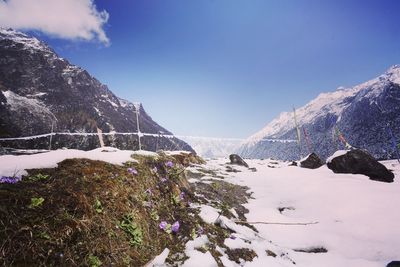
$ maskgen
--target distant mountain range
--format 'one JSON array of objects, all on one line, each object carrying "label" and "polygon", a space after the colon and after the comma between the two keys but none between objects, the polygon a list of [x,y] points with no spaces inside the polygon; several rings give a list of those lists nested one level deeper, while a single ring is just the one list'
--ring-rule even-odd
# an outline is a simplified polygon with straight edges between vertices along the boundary
[{"label": "distant mountain range", "polygon": [[[88,133],[96,133],[100,131],[106,133],[119,132],[128,133],[137,132],[136,108],[139,110],[139,127],[141,132],[155,134],[155,136],[141,136],[142,149],[151,150],[159,149],[178,150],[193,150],[188,144],[176,138],[170,138],[156,137],[160,133],[171,135],[169,131],[157,124],[146,112],[141,104],[134,104],[115,95],[103,84],[93,77],[85,70],[70,63],[56,54],[49,46],[35,38],[20,32],[9,29],[0,29],[0,138],[28,136],[50,133],[53,125],[53,132]],[[55,135],[53,139],[52,148],[59,148],[63,147],[85,149],[90,149],[100,146],[100,139],[96,136]],[[138,136],[114,134],[103,137],[104,144],[114,146],[123,149],[138,149]],[[49,137],[12,141],[0,141],[0,147],[29,148],[48,148]]]},{"label": "distant mountain range", "polygon": [[301,136],[301,146],[294,142],[285,143],[265,141],[265,139],[287,139],[296,140],[297,136],[293,112],[283,112],[260,131],[248,138],[237,151],[244,157],[259,158],[265,158],[269,157],[286,160],[296,160],[312,151],[316,152],[324,160],[336,150],[344,147],[337,134],[339,130],[348,143],[355,147],[366,149],[377,158],[384,159],[395,157],[395,150],[392,144],[392,133],[398,143],[400,136],[400,65],[394,65],[383,74],[372,80],[350,88],[338,88],[335,92],[323,93],[303,107],[296,109],[296,115]]},{"label": "distant mountain range", "polygon": [[235,152],[239,147],[243,139],[227,138],[215,138],[201,137],[181,136],[177,136],[181,139],[190,144],[197,154],[205,158],[214,158],[229,157],[229,155]]}]

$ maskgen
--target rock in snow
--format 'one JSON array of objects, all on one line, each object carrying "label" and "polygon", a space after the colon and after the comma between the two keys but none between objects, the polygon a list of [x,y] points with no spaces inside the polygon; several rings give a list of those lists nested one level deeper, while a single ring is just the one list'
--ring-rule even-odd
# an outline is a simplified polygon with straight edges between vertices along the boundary
[{"label": "rock in snow", "polygon": [[336,173],[341,173],[362,174],[367,175],[372,180],[380,181],[385,182],[393,182],[394,174],[390,171],[383,165],[380,163],[367,152],[359,149],[354,149],[356,150],[351,150],[346,153],[333,158],[328,161],[327,165],[329,169]]},{"label": "rock in snow", "polygon": [[301,161],[300,162],[300,167],[304,168],[315,169],[320,167],[324,165],[324,162],[314,153],[309,154],[306,158]]},{"label": "rock in snow", "polygon": [[247,167],[248,169],[249,165],[238,155],[236,154],[232,154],[228,157],[230,158],[230,163],[233,164]]},{"label": "rock in snow", "polygon": [[400,261],[394,261],[390,262],[387,266],[388,267],[400,267]]}]

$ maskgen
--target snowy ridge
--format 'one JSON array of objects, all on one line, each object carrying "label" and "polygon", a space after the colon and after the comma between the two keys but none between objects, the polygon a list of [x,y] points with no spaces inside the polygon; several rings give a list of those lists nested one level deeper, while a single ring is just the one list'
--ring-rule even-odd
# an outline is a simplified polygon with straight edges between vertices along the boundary
[{"label": "snowy ridge", "polygon": [[[374,97],[378,96],[382,91],[384,87],[383,85],[390,82],[396,84],[400,84],[400,65],[395,65],[390,68],[382,75],[376,78],[356,86],[349,88],[340,87],[335,92],[322,93],[316,98],[304,106],[296,110],[296,115],[299,125],[300,126],[311,123],[316,120],[316,119],[329,114],[336,116],[338,122],[340,121],[342,112],[351,104],[351,101],[346,101],[354,96],[356,101],[358,101],[364,98],[370,98],[373,102]],[[242,145],[250,146],[254,145],[264,138],[278,138],[294,128],[294,115],[292,111],[290,112],[283,112],[277,118],[272,121],[264,128],[244,141]]]},{"label": "snowy ridge", "polygon": [[26,170],[34,168],[52,168],[57,167],[58,163],[66,159],[79,158],[85,158],[93,160],[100,160],[115,164],[123,165],[121,164],[128,161],[135,161],[130,155],[137,153],[136,151],[122,150],[111,147],[102,147],[104,148],[99,148],[89,151],[84,151],[71,149],[67,150],[60,150],[50,151],[46,153],[42,153],[31,155],[13,156],[15,155],[6,155],[0,156],[0,161],[2,162],[0,170],[0,175],[3,176],[26,175],[27,174]]},{"label": "snowy ridge", "polygon": [[45,43],[40,41],[36,38],[35,37],[31,37],[21,32],[16,31],[12,29],[8,29],[2,28],[0,26],[0,41],[3,40],[7,40],[5,39],[11,40],[16,43],[24,45],[25,49],[33,51],[38,50],[48,52],[52,52],[52,51]]}]

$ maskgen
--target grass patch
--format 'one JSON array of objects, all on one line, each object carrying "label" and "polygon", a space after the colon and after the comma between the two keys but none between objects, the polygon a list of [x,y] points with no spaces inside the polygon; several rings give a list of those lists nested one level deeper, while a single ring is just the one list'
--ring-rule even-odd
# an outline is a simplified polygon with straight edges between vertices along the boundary
[{"label": "grass patch", "polygon": [[120,228],[128,235],[129,239],[129,244],[132,246],[137,247],[142,245],[143,241],[143,233],[139,226],[134,222],[134,215],[132,214],[128,214],[124,216],[119,224]]},{"label": "grass patch", "polygon": [[[197,213],[188,206],[188,201],[193,201],[191,190],[186,179],[184,169],[193,160],[200,161],[192,154],[190,159],[180,156],[176,158],[161,154],[155,157],[135,156],[136,162],[130,162],[123,166],[114,165],[103,162],[84,159],[69,159],[59,163],[57,168],[30,170],[28,175],[16,184],[0,184],[0,266],[139,266],[143,266],[167,247],[174,253],[182,252],[187,241],[191,239],[192,228],[196,227],[200,219],[193,214]],[[179,221],[181,226],[178,233],[169,234],[159,229],[160,221],[174,222]],[[185,191],[184,199],[179,199],[173,206],[170,199],[176,199]],[[127,172],[128,167],[134,167],[137,171],[137,175]],[[173,168],[165,166],[167,161],[173,161]]]},{"label": "grass patch", "polygon": [[35,198],[37,197],[33,197],[32,199],[31,197],[31,202],[29,206],[29,208],[33,208],[31,209],[37,208],[41,206],[42,206],[43,203],[45,199],[41,197]]}]

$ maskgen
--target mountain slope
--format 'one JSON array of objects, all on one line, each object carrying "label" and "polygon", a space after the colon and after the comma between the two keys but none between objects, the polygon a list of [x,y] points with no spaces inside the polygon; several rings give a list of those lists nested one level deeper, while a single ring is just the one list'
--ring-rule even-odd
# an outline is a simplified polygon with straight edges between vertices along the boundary
[{"label": "mountain slope", "polygon": [[[136,107],[139,108],[139,127],[141,132],[156,134],[160,132],[167,134],[171,133],[153,121],[140,104],[135,105],[114,95],[108,88],[84,70],[59,57],[50,47],[37,39],[10,29],[0,29],[0,137],[14,137],[35,135],[49,133],[54,123],[54,132],[70,132],[95,133],[99,130],[106,133],[111,132],[137,132]],[[91,149],[99,146],[99,140],[97,136],[63,136],[55,135],[53,148],[66,147],[84,149]],[[145,136],[141,139],[144,149],[153,150],[162,148],[172,150],[192,150],[190,146],[178,139],[161,138]],[[138,149],[138,137],[130,135],[104,136],[104,144],[109,145],[115,145],[121,148]],[[48,138],[41,138],[34,141],[30,140],[22,141],[1,141],[1,146],[32,148],[48,148]]]},{"label": "mountain slope", "polygon": [[295,143],[276,143],[266,142],[261,139],[296,139],[295,125],[293,112],[284,112],[260,131],[247,139],[240,147],[239,152],[242,156],[258,158],[271,157],[287,160],[294,160],[308,153],[307,144],[303,128],[305,128],[310,141],[311,149],[317,152],[323,159],[334,152],[341,145],[336,137],[332,138],[337,126],[351,145],[367,149],[378,158],[389,158],[394,156],[394,150],[390,144],[390,135],[386,132],[389,127],[399,139],[400,127],[400,65],[395,65],[386,71],[383,75],[362,84],[349,88],[338,88],[335,92],[323,93],[306,105],[296,110],[296,116],[301,129],[302,139],[301,148]]}]

